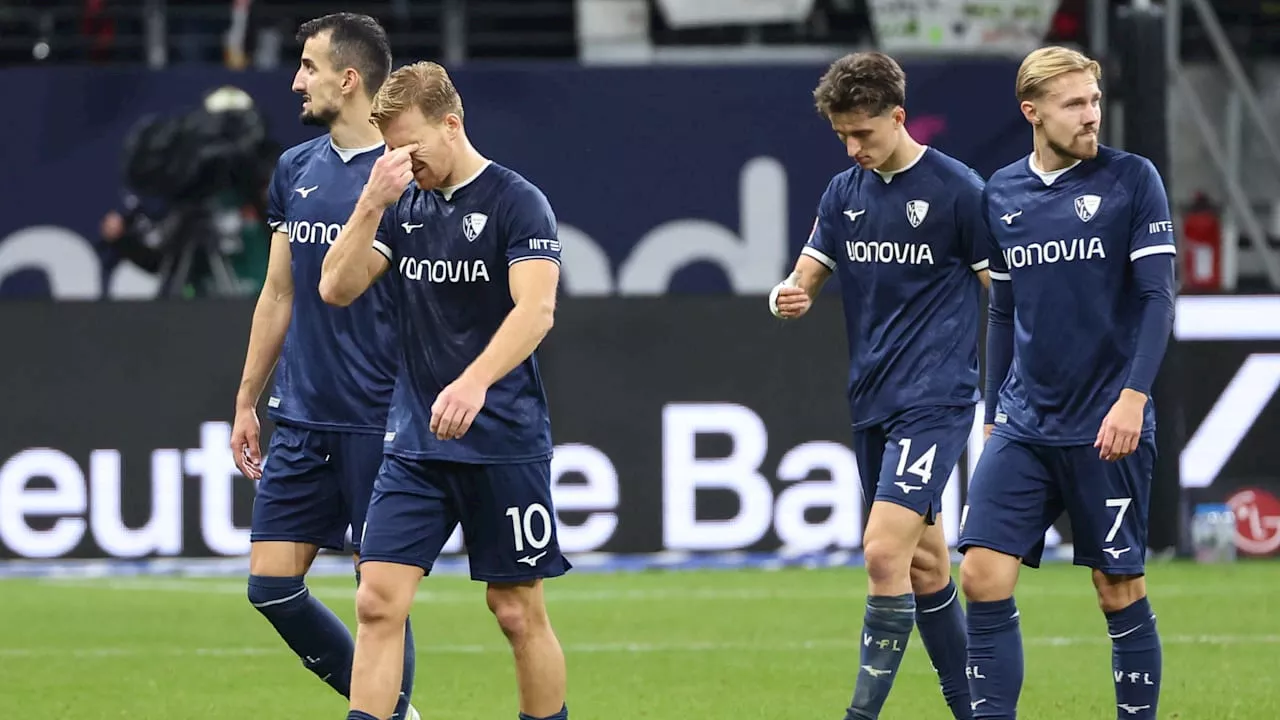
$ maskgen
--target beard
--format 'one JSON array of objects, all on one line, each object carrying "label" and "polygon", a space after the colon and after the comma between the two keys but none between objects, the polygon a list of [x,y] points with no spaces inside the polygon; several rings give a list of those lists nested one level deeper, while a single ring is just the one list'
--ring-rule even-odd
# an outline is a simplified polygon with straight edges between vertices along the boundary
[{"label": "beard", "polygon": [[1070,145],[1063,145],[1050,138],[1046,138],[1050,149],[1060,156],[1077,160],[1087,160],[1096,157],[1098,146],[1096,135],[1074,137]]},{"label": "beard", "polygon": [[328,128],[335,122],[339,115],[339,110],[336,108],[323,108],[319,110],[303,110],[300,115],[300,120],[303,125]]}]

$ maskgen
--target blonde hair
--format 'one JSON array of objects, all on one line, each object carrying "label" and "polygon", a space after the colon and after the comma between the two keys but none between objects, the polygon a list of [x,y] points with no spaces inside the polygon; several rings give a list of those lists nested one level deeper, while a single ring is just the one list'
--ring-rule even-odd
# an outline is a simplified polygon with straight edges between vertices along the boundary
[{"label": "blonde hair", "polygon": [[395,69],[373,97],[370,120],[380,128],[384,128],[389,121],[410,108],[416,107],[429,120],[438,120],[451,113],[463,117],[463,108],[461,99],[446,70],[439,64],[427,61],[421,61]]},{"label": "blonde hair", "polygon": [[1019,101],[1037,100],[1043,93],[1045,84],[1052,79],[1067,73],[1082,71],[1087,72],[1096,80],[1101,80],[1101,68],[1098,62],[1075,50],[1058,46],[1050,46],[1035,50],[1024,59],[1018,71],[1016,81],[1016,96]]}]

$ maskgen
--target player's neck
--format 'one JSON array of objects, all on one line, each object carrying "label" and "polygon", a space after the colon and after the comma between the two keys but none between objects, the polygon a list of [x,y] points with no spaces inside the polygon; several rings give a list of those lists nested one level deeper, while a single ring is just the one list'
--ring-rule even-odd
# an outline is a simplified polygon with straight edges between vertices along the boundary
[{"label": "player's neck", "polygon": [[1032,160],[1035,168],[1045,173],[1050,173],[1065,169],[1079,162],[1078,158],[1063,155],[1054,150],[1049,143],[1038,135],[1035,139]]},{"label": "player's neck", "polygon": [[915,140],[908,134],[905,129],[901,129],[902,137],[894,151],[887,160],[875,169],[882,173],[892,173],[902,170],[916,161],[925,150],[925,146]]},{"label": "player's neck", "polygon": [[462,144],[458,151],[458,156],[452,170],[442,183],[442,187],[453,187],[475,177],[484,167],[489,160],[482,155],[463,137]]},{"label": "player's neck", "polygon": [[343,111],[329,128],[329,133],[334,144],[338,147],[346,149],[366,148],[382,142],[381,132],[370,122],[367,108],[362,110],[354,108],[349,111]]}]

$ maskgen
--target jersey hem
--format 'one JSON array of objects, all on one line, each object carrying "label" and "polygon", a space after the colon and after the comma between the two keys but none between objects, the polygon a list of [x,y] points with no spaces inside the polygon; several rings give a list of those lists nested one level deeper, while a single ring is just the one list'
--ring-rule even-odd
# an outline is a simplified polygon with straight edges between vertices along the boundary
[{"label": "jersey hem", "polygon": [[[997,424],[991,433],[1005,439],[1029,444],[1053,447],[1092,446],[1096,442],[1097,436],[1058,438],[1050,438],[1038,437],[1009,430],[1005,424]],[[1155,434],[1154,428],[1143,430],[1140,434],[1139,438],[1154,438]]]},{"label": "jersey hem", "polygon": [[852,430],[857,431],[878,425],[891,418],[902,413],[922,408],[935,407],[960,408],[967,407],[976,407],[978,400],[946,398],[946,399],[924,401],[905,406],[888,413],[881,414],[873,418],[852,423]]},{"label": "jersey hem", "polygon": [[306,420],[275,413],[268,413],[268,417],[278,424],[283,424],[311,430],[345,432],[357,434],[381,435],[385,433],[385,426],[380,427],[360,425],[351,425],[336,423],[330,423]]},{"label": "jersey hem", "polygon": [[391,448],[386,448],[384,454],[408,460],[447,462],[462,464],[483,465],[501,465],[518,464],[547,461],[552,459],[553,452],[548,452],[535,455],[502,457],[492,456],[470,456],[464,457],[452,456],[437,452],[409,451]]}]

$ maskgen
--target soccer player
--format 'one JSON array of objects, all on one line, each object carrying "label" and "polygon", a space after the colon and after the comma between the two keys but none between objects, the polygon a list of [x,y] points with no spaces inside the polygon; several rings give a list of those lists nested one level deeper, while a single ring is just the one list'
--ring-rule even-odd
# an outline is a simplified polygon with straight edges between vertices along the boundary
[{"label": "soccer player", "polygon": [[985,188],[984,206],[991,233],[991,301],[987,349],[986,424],[989,437],[970,486],[967,514],[960,540],[962,588],[968,600],[968,673],[975,718],[1014,718],[1023,677],[1022,646],[1014,594],[1020,564],[1039,566],[1045,531],[1065,510],[1072,526],[1075,564],[1089,567],[1112,642],[1117,718],[1155,718],[1161,677],[1161,647],[1144,580],[1148,498],[1155,457],[1154,414],[1149,397],[1172,326],[1175,246],[1168,203],[1161,178],[1148,159],[1098,145],[1100,64],[1073,50],[1050,46],[1027,55],[1016,77],[1016,93],[1024,116],[1033,128],[1033,153],[995,173]]},{"label": "soccer player", "polygon": [[560,243],[553,211],[541,191],[516,173],[483,157],[468,141],[461,98],[446,71],[436,63],[420,62],[395,70],[375,98],[372,115],[387,144],[352,215],[324,262],[320,292],[327,302],[342,305],[355,302],[389,269],[397,303],[401,352],[386,437],[386,456],[377,478],[362,541],[362,583],[356,596],[358,627],[349,720],[379,720],[391,711],[400,670],[401,628],[421,578],[430,571],[448,537],[461,522],[473,579],[487,583],[487,604],[513,649],[521,719],[565,720],[566,663],[544,606],[542,579],[564,574],[571,567],[560,551],[550,485],[551,435],[547,404],[535,350],[552,326],[559,275]]},{"label": "soccer player", "polygon": [[[380,283],[356,303],[344,308],[329,307],[320,298],[321,263],[353,208],[384,143],[369,119],[372,97],[388,75],[391,60],[386,33],[371,16],[340,13],[303,23],[296,38],[304,46],[292,89],[303,96],[301,122],[326,128],[327,133],[283,152],[270,185],[268,221],[274,229],[267,276],[254,314],[232,436],[233,457],[243,475],[258,482],[252,520],[248,598],[308,668],[336,691],[349,697],[354,641],[346,625],[308,591],[304,579],[320,547],[342,550],[348,527],[357,545],[382,454],[382,442],[397,366],[390,283]],[[392,717],[401,720],[419,716],[409,704],[414,670],[413,639],[406,620],[401,694]],[[263,467],[255,406],[278,359],[275,386],[267,404],[275,428]]]},{"label": "soccer player", "polygon": [[856,165],[834,177],[820,200],[814,227],[790,277],[771,292],[771,310],[783,319],[803,316],[831,274],[839,273],[850,355],[848,395],[853,422],[853,443],[870,515],[863,538],[869,583],[857,682],[846,720],[876,719],[889,693],[914,624],[941,680],[944,698],[956,718],[971,718],[965,675],[965,618],[950,571],[950,555],[939,517],[944,488],[966,445],[976,417],[981,286],[987,284],[986,227],[980,211],[981,177],[960,162],[913,139],[905,128],[905,73],[892,58],[877,52],[846,55],[831,65],[814,92],[816,103]]}]

